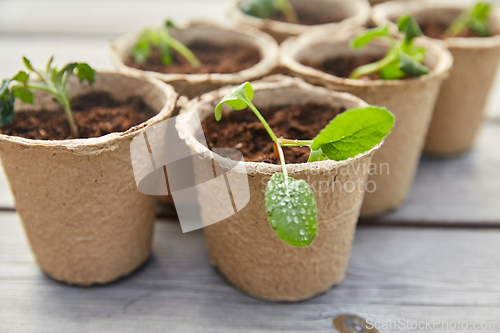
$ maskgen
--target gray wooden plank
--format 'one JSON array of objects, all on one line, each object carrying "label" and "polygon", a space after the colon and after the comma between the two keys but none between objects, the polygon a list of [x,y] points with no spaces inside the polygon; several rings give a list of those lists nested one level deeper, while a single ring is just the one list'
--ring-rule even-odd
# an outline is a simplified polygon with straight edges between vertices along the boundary
[{"label": "gray wooden plank", "polygon": [[[86,288],[72,287],[52,280],[39,271],[33,261],[15,213],[1,213],[0,219],[0,332],[269,332],[280,330],[291,332],[308,331],[333,332],[332,319],[342,312],[384,322],[402,320],[418,321],[443,319],[449,321],[460,320],[470,325],[482,321],[498,322],[500,315],[500,265],[500,251],[496,251],[500,242],[500,230],[486,229],[458,229],[382,227],[360,227],[357,232],[346,279],[328,293],[298,304],[281,304],[265,302],[248,297],[227,284],[209,264],[202,233],[198,232],[182,234],[178,222],[157,223],[152,258],[143,268],[129,277],[107,286]],[[428,330],[401,330],[397,332],[424,332]],[[494,332],[499,330],[483,330],[480,332]]]}]

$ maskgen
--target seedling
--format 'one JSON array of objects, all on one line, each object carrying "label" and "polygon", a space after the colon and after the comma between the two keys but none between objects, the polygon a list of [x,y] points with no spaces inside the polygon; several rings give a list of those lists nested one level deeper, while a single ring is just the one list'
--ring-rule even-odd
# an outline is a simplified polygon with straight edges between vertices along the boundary
[{"label": "seedling", "polygon": [[317,234],[317,211],[315,197],[307,182],[289,177],[282,147],[299,146],[306,146],[312,148],[308,162],[328,160],[342,161],[356,156],[369,150],[382,141],[390,132],[394,124],[395,118],[386,108],[373,106],[348,110],[338,115],[312,140],[299,140],[278,138],[258,110],[252,103],[254,92],[251,84],[246,82],[226,95],[215,108],[215,117],[218,122],[222,116],[222,105],[225,103],[234,110],[242,110],[249,107],[261,122],[271,138],[277,151],[282,168],[282,172],[276,173],[271,177],[266,187],[265,201],[270,224],[279,238],[291,245],[297,247],[305,247],[312,244]]},{"label": "seedling", "polygon": [[298,23],[298,18],[296,13],[291,3],[287,0],[243,0],[239,5],[241,10],[245,13],[252,16],[264,19],[270,19],[275,16],[278,11],[282,12],[285,18],[286,22],[293,23]]},{"label": "seedling", "polygon": [[[26,103],[33,104],[34,100],[34,96],[32,90],[39,90],[51,93],[53,97],[63,108],[67,117],[72,136],[78,139],[78,129],[74,121],[71,109],[71,102],[67,85],[68,79],[70,75],[76,72],[80,82],[86,81],[91,85],[94,81],[94,76],[95,72],[87,63],[69,63],[59,70],[53,65],[52,67],[53,55],[47,63],[45,70],[36,70],[27,58],[23,57],[24,64],[28,71],[20,71],[12,78],[3,80],[0,90],[0,126],[6,126],[11,125],[15,117],[14,106],[15,97]],[[29,78],[31,74],[36,74],[38,80],[33,81]]]},{"label": "seedling", "polygon": [[492,10],[492,5],[488,3],[484,2],[479,2],[467,11],[458,17],[450,26],[445,33],[445,37],[455,37],[459,35],[468,28],[470,30],[482,37],[490,37],[491,33],[488,22],[488,19]]},{"label": "seedling", "polygon": [[418,24],[411,15],[405,15],[398,20],[398,30],[405,35],[398,41],[391,35],[389,25],[382,26],[368,30],[355,38],[351,42],[351,47],[356,50],[364,47],[376,39],[383,39],[387,40],[391,43],[391,47],[385,57],[377,62],[359,67],[351,73],[350,78],[357,79],[370,74],[378,72],[382,80],[395,80],[404,78],[405,76],[418,77],[429,73],[430,69],[422,64],[426,56],[426,48],[414,46],[414,39],[422,35],[422,32]]},{"label": "seedling", "polygon": [[194,67],[200,67],[200,62],[189,48],[171,36],[169,30],[178,28],[170,20],[166,20],[163,28],[159,30],[151,28],[146,28],[142,33],[137,42],[132,49],[132,55],[135,61],[139,63],[143,63],[153,54],[153,47],[158,48],[161,54],[162,60],[163,63],[168,66],[172,63],[172,49],[176,51],[180,54]]}]

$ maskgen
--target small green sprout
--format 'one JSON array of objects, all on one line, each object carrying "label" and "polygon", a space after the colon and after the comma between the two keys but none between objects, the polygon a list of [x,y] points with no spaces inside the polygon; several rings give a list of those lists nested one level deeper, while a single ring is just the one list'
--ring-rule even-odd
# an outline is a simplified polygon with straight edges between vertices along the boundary
[{"label": "small green sprout", "polygon": [[422,32],[418,24],[411,15],[405,15],[398,20],[398,25],[399,31],[403,33],[404,37],[398,42],[390,33],[390,29],[389,25],[379,27],[368,30],[351,41],[351,47],[354,49],[361,49],[377,38],[389,40],[392,45],[385,57],[377,62],[359,67],[351,73],[350,78],[354,79],[358,79],[363,76],[378,72],[382,80],[395,80],[404,78],[407,75],[411,77],[418,77],[429,73],[430,69],[422,64],[426,56],[426,48],[414,46],[414,39],[422,35]]},{"label": "small green sprout", "polygon": [[[67,85],[69,76],[75,72],[75,70],[80,82],[86,81],[93,85],[95,72],[87,63],[69,63],[59,70],[53,65],[52,67],[53,55],[47,63],[45,70],[36,70],[27,58],[23,57],[24,64],[28,71],[19,71],[13,78],[4,80],[0,88],[0,126],[6,126],[11,125],[15,117],[14,106],[15,97],[26,103],[33,104],[34,100],[34,96],[32,90],[39,90],[51,93],[53,97],[63,108],[67,117],[72,136],[78,139],[78,129],[74,121],[71,109],[71,102]],[[31,81],[30,74],[36,74],[37,80]]]},{"label": "small green sprout", "polygon": [[287,0],[242,0],[239,5],[241,10],[248,15],[264,19],[271,19],[275,15],[277,11],[281,11],[285,18],[286,22],[291,23],[299,23],[298,17],[291,3]]},{"label": "small green sprout", "polygon": [[168,66],[172,63],[172,49],[176,51],[184,57],[192,66],[196,68],[200,66],[200,62],[188,47],[187,47],[179,41],[174,38],[170,35],[169,29],[178,29],[171,20],[166,20],[164,27],[160,30],[151,28],[146,28],[142,33],[137,42],[132,49],[132,55],[135,61],[139,63],[144,63],[151,55],[154,47],[158,48],[161,54],[163,63]]},{"label": "small green sprout", "polygon": [[286,164],[282,147],[305,146],[312,148],[308,162],[328,160],[342,161],[356,156],[369,150],[378,144],[390,133],[395,121],[395,116],[385,108],[373,106],[348,110],[338,115],[312,140],[299,140],[278,138],[252,102],[254,91],[252,86],[248,81],[225,95],[215,109],[215,117],[218,122],[222,116],[222,107],[224,103],[235,110],[242,110],[248,107],[252,110],[264,127],[273,141],[277,151],[282,168],[282,172],[275,173],[270,179],[266,188],[265,200],[269,223],[278,237],[290,245],[297,247],[305,247],[312,244],[317,234],[317,211],[315,197],[308,183],[303,180],[298,180],[288,176]]},{"label": "small green sprout", "polygon": [[468,29],[476,33],[482,37],[491,37],[491,31],[488,23],[488,19],[491,13],[492,9],[492,5],[488,3],[484,2],[479,2],[470,9],[458,17],[450,26],[445,33],[445,37],[455,37],[459,35],[464,31]]}]

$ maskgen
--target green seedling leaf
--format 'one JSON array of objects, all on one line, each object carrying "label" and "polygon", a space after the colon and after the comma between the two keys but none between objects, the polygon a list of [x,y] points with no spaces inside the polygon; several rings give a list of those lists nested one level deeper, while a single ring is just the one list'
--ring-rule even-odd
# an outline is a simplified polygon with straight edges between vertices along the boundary
[{"label": "green seedling leaf", "polygon": [[308,163],[322,161],[330,159],[322,152],[321,148],[316,150],[311,150],[311,152],[308,161],[307,161]]},{"label": "green seedling leaf", "polygon": [[142,39],[144,40],[139,40],[134,46],[132,49],[132,55],[135,61],[139,63],[143,63],[150,57],[152,53],[152,49],[150,43],[146,40]]},{"label": "green seedling leaf", "polygon": [[277,236],[290,245],[297,247],[305,247],[312,244],[317,234],[317,216],[316,201],[314,195],[309,186],[304,180],[297,180],[288,176],[288,183],[285,182],[285,175],[282,173],[275,173],[267,184],[265,197],[268,219]]},{"label": "green seedling leaf", "polygon": [[77,76],[80,82],[86,81],[90,84],[93,84],[95,81],[95,72],[88,64],[84,63],[77,63],[75,67],[77,72]]},{"label": "green seedling leaf", "polygon": [[30,61],[25,57],[23,57],[23,61],[27,69],[31,71],[35,71],[34,70],[33,66],[32,66]]},{"label": "green seedling leaf", "polygon": [[381,79],[386,80],[397,80],[403,78],[405,75],[405,71],[401,70],[399,62],[396,60],[394,60],[380,70],[380,75]]},{"label": "green seedling leaf", "polygon": [[163,29],[159,30],[148,28],[144,30],[134,46],[132,48],[131,52],[135,61],[139,63],[143,63],[150,58],[153,52],[153,47],[157,47],[159,50],[164,64],[168,66],[173,62],[172,54],[172,50],[176,51],[187,60],[195,68],[200,66],[200,62],[188,47],[187,47],[179,41],[173,38],[170,34],[169,29],[177,29],[176,25],[170,20],[166,20]]},{"label": "green seedling leaf", "polygon": [[324,154],[331,160],[340,161],[354,157],[369,150],[382,141],[390,132],[394,125],[395,119],[394,115],[385,108],[374,106],[363,108],[359,108],[348,110],[340,114],[331,121],[318,135],[313,141],[311,149],[316,150],[321,149]]},{"label": "green seedling leaf", "polygon": [[248,82],[246,82],[234,89],[229,93],[224,96],[215,109],[215,117],[218,122],[222,117],[222,105],[225,103],[230,107],[235,110],[242,110],[246,108],[253,99],[254,91],[252,85]]},{"label": "green seedling leaf", "polygon": [[477,34],[482,37],[491,37],[491,32],[488,21],[492,10],[492,4],[485,2],[477,2],[473,7],[463,14],[458,17],[449,27],[445,34],[446,37],[455,37],[461,34],[464,30],[469,29]]},{"label": "green seedling leaf", "polygon": [[14,96],[15,98],[19,98],[22,102],[29,104],[33,104],[34,100],[34,96],[32,92],[27,88],[22,86],[20,86],[13,90]]},{"label": "green seedling leaf", "polygon": [[427,67],[423,65],[410,56],[405,53],[402,53],[400,57],[400,62],[399,66],[402,70],[403,71],[412,77],[418,77],[429,73],[430,69]]},{"label": "green seedling leaf", "polygon": [[24,84],[27,83],[28,79],[29,79],[29,75],[25,72],[23,71],[19,71],[12,79],[13,81],[17,81]]},{"label": "green seedling leaf", "polygon": [[241,10],[248,15],[264,19],[268,19],[272,18],[275,12],[274,0],[244,0],[239,4]]},{"label": "green seedling leaf", "polygon": [[9,80],[4,80],[0,87],[0,127],[11,125],[13,121],[15,116],[14,105],[15,98],[13,92],[9,88]]},{"label": "green seedling leaf", "polygon": [[415,19],[409,14],[408,14],[399,18],[398,23],[398,28],[400,32],[404,33],[404,38],[406,42],[410,42],[414,39],[423,35],[422,31]]},{"label": "green seedling leaf", "polygon": [[168,19],[165,22],[165,27],[168,29],[178,29],[176,25],[172,20]]},{"label": "green seedling leaf", "polygon": [[374,39],[379,38],[390,37],[389,25],[385,25],[377,28],[370,29],[353,39],[350,44],[351,48],[355,49],[359,49],[364,47],[373,41]]}]

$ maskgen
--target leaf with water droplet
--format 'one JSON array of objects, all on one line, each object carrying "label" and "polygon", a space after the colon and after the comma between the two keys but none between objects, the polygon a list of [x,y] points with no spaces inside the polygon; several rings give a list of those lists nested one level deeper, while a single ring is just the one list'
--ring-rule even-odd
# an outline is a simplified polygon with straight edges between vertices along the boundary
[{"label": "leaf with water droplet", "polygon": [[[288,177],[287,194],[288,202],[287,207],[290,209],[283,209],[283,203],[285,203],[285,198],[278,196],[276,192],[280,185],[285,186],[285,177],[283,173],[275,173],[268,182],[265,198],[267,211],[269,216],[269,221],[277,236],[284,241],[289,244],[296,247],[305,247],[311,245],[316,237],[317,229],[317,214],[315,197],[306,181]],[[304,212],[304,215],[296,215],[297,211]]]}]

